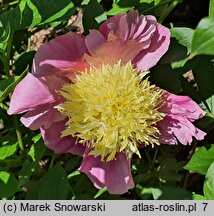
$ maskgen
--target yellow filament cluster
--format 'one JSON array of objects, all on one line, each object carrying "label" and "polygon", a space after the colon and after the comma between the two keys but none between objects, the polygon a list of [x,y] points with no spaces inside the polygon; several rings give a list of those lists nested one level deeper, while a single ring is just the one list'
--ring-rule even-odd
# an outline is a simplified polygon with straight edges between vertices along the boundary
[{"label": "yellow filament cluster", "polygon": [[161,104],[161,97],[162,93],[160,89],[151,84],[147,79],[142,80],[142,76],[133,67],[131,63],[124,65],[119,62],[113,66],[107,65],[103,65],[99,68],[91,67],[88,71],[80,73],[72,84],[65,84],[59,92],[65,99],[64,103],[56,108],[69,119],[66,124],[66,129],[63,131],[62,136],[67,136],[69,135],[78,137],[80,143],[84,144],[89,141],[92,150],[89,154],[96,156],[100,156],[102,160],[109,161],[114,159],[117,152],[125,152],[129,158],[134,152],[140,156],[139,149],[140,144],[149,145],[159,144],[157,137],[159,131],[156,125],[165,115],[157,110]]}]

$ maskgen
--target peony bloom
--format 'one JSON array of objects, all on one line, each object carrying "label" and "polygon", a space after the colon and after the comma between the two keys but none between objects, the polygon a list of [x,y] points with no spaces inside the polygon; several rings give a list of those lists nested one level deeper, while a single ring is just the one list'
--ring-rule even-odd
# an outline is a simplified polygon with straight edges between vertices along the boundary
[{"label": "peony bloom", "polygon": [[40,129],[46,146],[58,153],[72,153],[83,157],[83,161],[79,169],[82,172],[86,173],[97,188],[107,187],[109,192],[115,194],[122,194],[134,187],[130,166],[132,154],[136,153],[140,157],[139,149],[144,145],[175,144],[181,143],[185,145],[192,143],[193,136],[200,141],[206,135],[191,123],[204,116],[204,111],[188,97],[174,95],[151,84],[144,76],[150,68],[154,66],[168,49],[170,34],[168,29],[157,23],[153,16],[138,15],[137,11],[131,11],[127,14],[122,14],[109,19],[97,30],[91,30],[90,34],[85,37],[76,33],[69,33],[56,38],[45,44],[39,49],[34,59],[32,71],[16,86],[10,103],[9,114],[16,114],[25,113],[21,119],[22,123],[33,130]]}]

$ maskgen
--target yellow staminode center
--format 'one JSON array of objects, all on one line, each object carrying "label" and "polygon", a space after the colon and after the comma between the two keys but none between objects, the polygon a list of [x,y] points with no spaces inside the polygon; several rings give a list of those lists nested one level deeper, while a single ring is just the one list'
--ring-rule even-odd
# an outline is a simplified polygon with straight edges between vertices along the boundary
[{"label": "yellow staminode center", "polygon": [[89,71],[84,72],[77,76],[73,84],[65,84],[60,91],[60,95],[65,98],[65,102],[57,107],[60,112],[69,118],[66,124],[66,128],[63,132],[62,136],[70,135],[78,137],[80,143],[84,144],[89,141],[92,150],[89,154],[96,156],[100,156],[102,160],[109,161],[114,159],[117,152],[125,152],[129,158],[134,152],[140,156],[138,148],[142,144],[146,145],[151,144],[159,144],[157,137],[159,131],[156,126],[156,123],[163,119],[164,114],[157,110],[161,104],[161,90],[151,84],[147,79],[142,80],[142,78],[133,67],[131,63],[123,65],[119,62],[113,66],[107,65],[103,65],[99,68],[91,67]]}]

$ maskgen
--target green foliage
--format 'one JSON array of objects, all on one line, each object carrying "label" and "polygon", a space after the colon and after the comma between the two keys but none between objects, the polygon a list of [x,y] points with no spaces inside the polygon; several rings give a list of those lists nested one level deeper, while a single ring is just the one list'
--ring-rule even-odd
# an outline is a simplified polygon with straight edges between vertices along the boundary
[{"label": "green foliage", "polygon": [[214,0],[210,0],[209,11],[209,17],[214,17]]},{"label": "green foliage", "polygon": [[201,174],[206,175],[207,171],[210,166],[214,161],[214,146],[213,144],[211,145],[207,145],[202,147],[193,155],[191,159],[185,167],[187,169]]},{"label": "green foliage", "polygon": [[[176,5],[182,1],[176,0],[116,0],[112,1],[104,0],[62,0],[58,1],[52,0],[22,0],[18,1],[4,0],[0,8],[0,199],[99,199],[145,199],[166,200],[173,199],[177,200],[190,199],[200,200],[205,199],[214,199],[214,146],[213,142],[214,118],[214,1],[210,0],[209,11],[209,17],[202,17],[196,29],[187,19],[182,22],[176,21]],[[20,122],[20,116],[9,116],[7,112],[13,89],[31,70],[32,62],[39,45],[32,46],[32,40],[45,37],[44,42],[69,31],[80,31],[74,26],[83,24],[84,30],[83,34],[87,35],[91,29],[97,29],[109,17],[128,12],[132,9],[136,9],[141,14],[154,16],[166,26],[171,28],[171,38],[169,50],[161,59],[157,65],[151,69],[148,75],[150,81],[157,86],[176,94],[187,95],[203,107],[206,112],[206,116],[193,123],[200,129],[207,132],[207,137],[202,141],[189,146],[177,145],[162,145],[140,149],[142,158],[138,158],[134,155],[132,159],[132,173],[136,187],[123,195],[113,195],[109,194],[106,187],[100,190],[96,189],[87,176],[77,171],[83,158],[69,154],[56,154],[45,146],[40,132],[27,129]],[[191,82],[183,75],[190,71],[194,78]],[[47,36],[41,35],[41,31],[50,30]],[[78,24],[72,24],[76,16]],[[173,9],[175,13],[170,14]],[[188,4],[183,0],[184,5]],[[38,32],[39,36],[35,36]]]},{"label": "green foliage", "polygon": [[214,93],[214,87],[213,83],[214,75],[214,67],[213,60],[214,60],[213,56],[201,56],[196,59],[197,60],[198,60],[195,64],[195,65],[193,69],[193,73],[199,89],[199,95],[200,95],[202,99],[207,99],[213,95]]},{"label": "green foliage", "polygon": [[85,8],[85,10],[83,16],[83,25],[85,33],[89,33],[89,30],[92,29],[97,29],[103,21],[105,21],[107,17],[106,16],[104,13],[104,11],[100,4],[96,1],[98,0],[90,0],[88,4]]},{"label": "green foliage", "polygon": [[192,194],[188,191],[182,188],[177,187],[165,186],[164,187],[158,188],[153,188],[152,191],[153,196],[155,200],[191,200],[192,198]]},{"label": "green foliage", "polygon": [[214,188],[214,174],[213,176],[214,170],[214,161],[210,166],[205,177],[204,190],[204,194],[206,199],[210,200],[214,200],[214,192],[213,194]]},{"label": "green foliage", "polygon": [[34,183],[34,185],[33,189],[30,188],[28,192],[28,198],[35,199],[57,200],[61,200],[66,199],[69,191],[69,186],[67,178],[67,176],[64,169],[58,164],[57,164],[45,173],[45,175],[38,181]]},{"label": "green foliage", "polygon": [[13,174],[5,171],[0,171],[0,198],[5,198],[12,197],[14,193],[16,193],[18,190],[18,184],[17,180]]},{"label": "green foliage", "polygon": [[0,29],[0,33],[1,31],[0,37],[7,38],[11,31],[13,32],[18,30],[27,28],[28,27],[32,27],[43,24],[66,19],[74,13],[74,6],[72,2],[68,0],[62,0],[56,3],[55,0],[46,1],[34,0],[21,0],[17,6],[12,10],[10,10],[0,15],[0,23],[1,21]]},{"label": "green foliage", "polygon": [[192,40],[194,32],[194,30],[190,28],[182,27],[176,27],[171,29],[171,36],[172,38],[176,38],[179,44],[183,45],[184,46],[189,50],[187,51],[190,51]]},{"label": "green foliage", "polygon": [[[28,67],[16,80],[15,78],[15,81],[8,85],[7,86],[2,92],[0,95],[0,103],[4,101],[6,98],[11,92],[15,87],[26,75],[28,71]],[[12,79],[14,79],[13,77]]]},{"label": "green foliage", "polygon": [[210,18],[205,18],[201,20],[197,27],[193,36],[192,44],[191,49],[192,54],[195,55],[203,54],[210,55],[214,55],[214,18],[208,17]]},{"label": "green foliage", "polygon": [[9,145],[8,144],[1,146],[0,147],[0,160],[6,159],[8,157],[12,156],[16,152],[18,147],[18,143],[13,144]]}]

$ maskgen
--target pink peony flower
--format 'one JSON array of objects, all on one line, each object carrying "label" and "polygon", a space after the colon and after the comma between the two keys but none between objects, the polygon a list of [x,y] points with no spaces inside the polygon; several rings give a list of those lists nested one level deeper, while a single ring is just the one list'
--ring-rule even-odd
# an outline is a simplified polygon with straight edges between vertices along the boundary
[{"label": "pink peony flower", "polygon": [[147,71],[156,64],[168,49],[170,39],[170,33],[168,29],[157,23],[153,16],[139,16],[137,11],[131,11],[127,14],[122,14],[109,19],[97,30],[91,30],[89,35],[85,37],[76,33],[69,33],[56,38],[45,44],[38,51],[34,59],[32,71],[16,86],[10,103],[9,114],[27,113],[20,119],[22,123],[33,130],[40,129],[46,146],[58,153],[72,153],[83,157],[83,162],[79,169],[82,172],[86,173],[97,188],[107,187],[108,191],[113,194],[122,194],[134,187],[130,166],[132,153],[140,155],[138,150],[142,145],[157,144],[176,144],[181,143],[185,145],[192,143],[193,136],[200,141],[206,135],[191,123],[204,116],[204,111],[188,97],[175,95],[151,85],[148,80],[141,81],[144,75],[143,71]]}]

